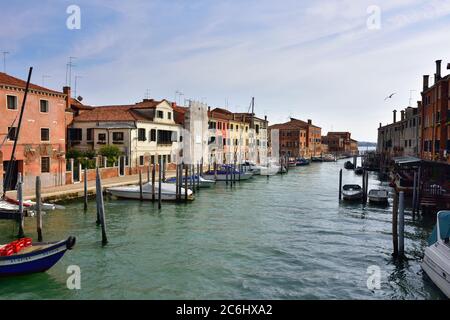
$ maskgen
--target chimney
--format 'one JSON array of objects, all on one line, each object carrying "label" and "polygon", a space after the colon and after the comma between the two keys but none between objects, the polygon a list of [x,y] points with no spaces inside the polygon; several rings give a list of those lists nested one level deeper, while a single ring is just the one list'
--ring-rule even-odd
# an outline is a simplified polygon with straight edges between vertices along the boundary
[{"label": "chimney", "polygon": [[401,110],[401,121],[404,121],[405,119],[405,111],[403,110]]},{"label": "chimney", "polygon": [[393,123],[396,123],[396,118],[397,110],[393,110]]},{"label": "chimney", "polygon": [[447,66],[447,70],[450,70],[450,63],[448,63]]},{"label": "chimney", "polygon": [[429,87],[429,75],[424,75],[423,78],[423,91],[426,91]]},{"label": "chimney", "polygon": [[442,60],[437,60],[436,63],[436,81],[440,80],[441,78],[441,66]]},{"label": "chimney", "polygon": [[307,120],[307,121],[310,126],[312,124],[312,120],[310,119]]},{"label": "chimney", "polygon": [[382,123],[379,123],[379,128],[383,127],[382,126]]},{"label": "chimney", "polygon": [[67,86],[64,86],[63,89],[63,93],[67,95],[66,100],[66,109],[70,109],[70,105],[71,91],[71,87]]}]

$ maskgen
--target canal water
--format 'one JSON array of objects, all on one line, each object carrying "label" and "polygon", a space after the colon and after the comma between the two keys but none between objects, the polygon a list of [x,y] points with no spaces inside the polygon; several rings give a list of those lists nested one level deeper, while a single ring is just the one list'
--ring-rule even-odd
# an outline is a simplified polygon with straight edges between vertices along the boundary
[{"label": "canal water", "polygon": [[[107,199],[105,204],[109,245],[101,247],[101,230],[96,226],[95,201],[90,202],[89,211],[84,213],[82,201],[66,202],[66,210],[51,212],[44,217],[44,240],[58,240],[74,234],[77,238],[77,245],[55,267],[45,273],[8,279],[0,279],[0,299],[434,299],[445,298],[422,272],[420,262],[433,222],[419,218],[414,221],[410,215],[406,215],[406,262],[397,265],[391,258],[391,207],[385,208],[368,205],[338,203],[338,172],[343,166],[343,160],[336,163],[314,163],[309,166],[294,168],[286,175],[270,177],[256,177],[249,181],[239,183],[232,188],[222,183],[208,190],[202,189],[194,202],[187,204],[164,204],[160,212],[154,204],[147,202]],[[71,265],[78,265],[81,270],[81,290],[69,290],[66,285],[67,269]],[[381,271],[381,290],[368,290],[367,285],[368,266],[378,266]],[[11,241],[18,230],[11,221],[0,222],[0,243]],[[361,178],[344,169],[343,183],[361,183]],[[26,218],[26,234],[36,236],[34,218]],[[370,174],[370,188],[386,185]]]}]

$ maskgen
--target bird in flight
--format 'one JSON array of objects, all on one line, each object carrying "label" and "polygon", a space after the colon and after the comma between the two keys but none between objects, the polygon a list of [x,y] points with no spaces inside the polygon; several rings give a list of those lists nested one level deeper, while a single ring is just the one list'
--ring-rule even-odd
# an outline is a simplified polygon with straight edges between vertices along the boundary
[{"label": "bird in flight", "polygon": [[393,93],[391,94],[383,100],[387,101],[385,100],[390,99],[396,94],[396,93]]}]

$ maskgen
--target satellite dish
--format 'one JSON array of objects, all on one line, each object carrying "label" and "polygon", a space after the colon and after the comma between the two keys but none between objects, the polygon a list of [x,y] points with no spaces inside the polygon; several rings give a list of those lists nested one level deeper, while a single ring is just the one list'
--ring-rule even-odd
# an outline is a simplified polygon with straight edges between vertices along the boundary
[{"label": "satellite dish", "polygon": [[83,97],[82,96],[78,96],[77,99],[77,100],[81,102],[83,99]]}]

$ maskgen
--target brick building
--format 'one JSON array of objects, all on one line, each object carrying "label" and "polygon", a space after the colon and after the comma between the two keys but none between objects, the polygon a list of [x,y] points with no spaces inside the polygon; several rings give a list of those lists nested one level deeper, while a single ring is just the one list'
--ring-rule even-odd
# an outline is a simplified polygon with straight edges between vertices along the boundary
[{"label": "brick building", "polygon": [[[17,161],[13,169],[13,176],[7,189],[14,189],[19,171],[23,176],[25,190],[34,188],[36,176],[41,176],[42,187],[51,187],[65,184],[66,118],[66,94],[36,85],[30,84],[18,142],[15,156]],[[21,106],[23,101],[26,82],[10,75],[0,72],[0,108],[1,112],[0,123],[0,175],[4,176],[10,159]]]},{"label": "brick building", "polygon": [[[450,121],[450,75],[442,77],[441,72],[441,60],[436,60],[436,67],[435,80],[433,85],[429,87],[429,75],[423,75],[422,105],[421,116],[422,119],[420,155],[423,159],[450,163],[450,129],[449,125]],[[446,68],[450,70],[450,63]]]},{"label": "brick building", "polygon": [[269,130],[279,129],[279,143],[280,149],[279,151],[281,156],[287,155],[290,157],[303,157],[308,158],[321,155],[322,151],[321,144],[321,128],[312,124],[312,120],[305,121],[292,118],[289,122],[273,125],[269,127]]},{"label": "brick building", "polygon": [[347,154],[356,154],[358,151],[357,141],[353,140],[350,132],[328,132],[327,135],[322,137],[322,144],[328,145],[328,152],[334,153]]}]

